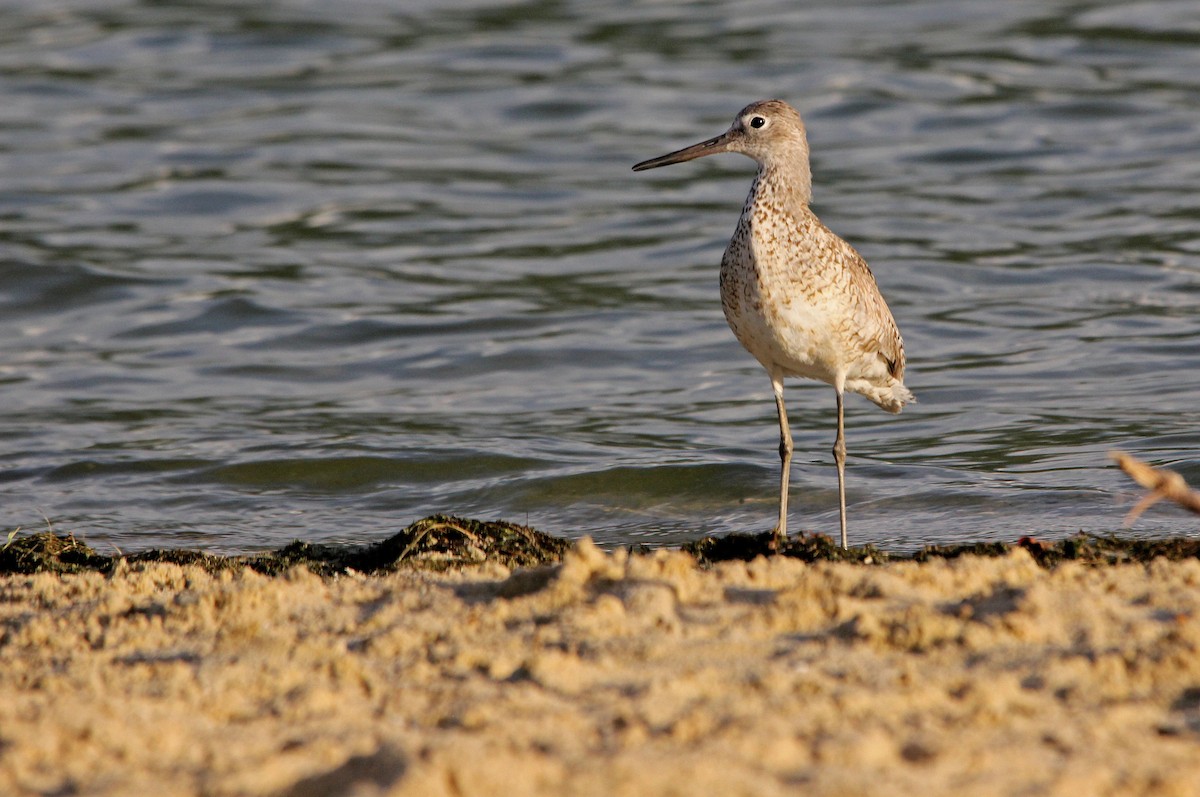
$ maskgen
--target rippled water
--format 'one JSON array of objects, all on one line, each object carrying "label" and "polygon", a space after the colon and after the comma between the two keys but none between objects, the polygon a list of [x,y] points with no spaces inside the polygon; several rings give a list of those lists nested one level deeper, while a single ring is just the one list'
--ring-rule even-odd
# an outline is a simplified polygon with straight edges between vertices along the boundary
[{"label": "rippled water", "polygon": [[[704,533],[770,528],[776,499],[776,426],[768,379],[728,332],[717,301],[716,270],[754,169],[735,155],[634,175],[630,164],[718,133],[746,101],[780,95],[804,112],[813,149],[817,213],[868,258],[905,336],[916,405],[890,417],[855,395],[848,401],[850,536],[901,550],[924,543],[1115,531],[1138,494],[1104,455],[1117,446],[1200,478],[1200,5],[1183,2],[836,2],[805,10],[783,0],[636,4],[614,1],[501,3],[151,2],[32,0],[0,6],[0,501],[3,528],[52,526],[127,550],[172,544],[234,552],[306,541],[370,541],[435,510],[530,523],[553,533],[619,543],[671,544]],[[835,532],[834,399],[829,387],[798,382],[788,390],[797,448],[792,513],[794,528]],[[1137,522],[1140,534],[1200,533],[1196,518],[1160,505]]]}]

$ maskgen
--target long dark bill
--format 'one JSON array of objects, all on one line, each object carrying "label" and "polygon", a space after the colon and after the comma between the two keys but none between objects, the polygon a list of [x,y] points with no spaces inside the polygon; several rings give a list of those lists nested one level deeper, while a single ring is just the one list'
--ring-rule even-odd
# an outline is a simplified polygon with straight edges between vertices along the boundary
[{"label": "long dark bill", "polygon": [[665,155],[638,163],[632,167],[634,171],[640,171],[688,161],[701,157],[726,151],[726,146],[729,140],[729,132],[716,137]]}]

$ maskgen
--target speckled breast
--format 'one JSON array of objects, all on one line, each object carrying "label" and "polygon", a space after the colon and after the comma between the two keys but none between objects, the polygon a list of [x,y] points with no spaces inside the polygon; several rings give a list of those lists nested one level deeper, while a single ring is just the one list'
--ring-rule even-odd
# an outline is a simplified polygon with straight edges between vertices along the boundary
[{"label": "speckled breast", "polygon": [[755,230],[744,216],[725,252],[720,273],[720,289],[724,314],[738,341],[771,373],[813,378],[829,381],[831,374],[825,363],[832,352],[826,350],[837,346],[830,336],[831,329],[820,308],[812,304],[784,263],[775,260],[779,253],[770,223],[759,223]]}]

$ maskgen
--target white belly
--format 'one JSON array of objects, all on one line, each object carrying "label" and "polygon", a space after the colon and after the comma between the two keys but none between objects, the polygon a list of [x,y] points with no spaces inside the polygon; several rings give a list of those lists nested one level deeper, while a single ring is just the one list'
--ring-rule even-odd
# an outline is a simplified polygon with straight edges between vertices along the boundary
[{"label": "white belly", "polygon": [[833,384],[840,366],[846,362],[844,348],[827,314],[803,301],[781,303],[753,289],[743,294],[745,298],[732,307],[725,302],[726,318],[737,339],[769,372],[789,376],[815,379]]}]

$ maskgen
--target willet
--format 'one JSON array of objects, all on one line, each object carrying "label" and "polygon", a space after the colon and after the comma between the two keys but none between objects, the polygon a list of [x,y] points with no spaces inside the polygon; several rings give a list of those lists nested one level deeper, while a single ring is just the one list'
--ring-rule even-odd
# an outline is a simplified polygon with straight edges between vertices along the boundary
[{"label": "willet", "polygon": [[837,397],[837,435],[833,451],[838,473],[841,545],[847,548],[843,391],[860,393],[885,410],[896,414],[913,396],[903,383],[905,359],[901,335],[865,261],[850,245],[827,228],[809,208],[812,192],[808,142],[800,113],[779,99],[756,102],[740,111],[730,128],[719,136],[634,166],[635,172],[726,152],[742,153],[758,163],[758,171],[720,266],[720,292],[724,314],[737,339],[766,369],[774,391],[780,430],[781,477],[777,541],[786,538],[788,491],[793,445],[783,393],[785,376],[818,379],[834,387]]}]

